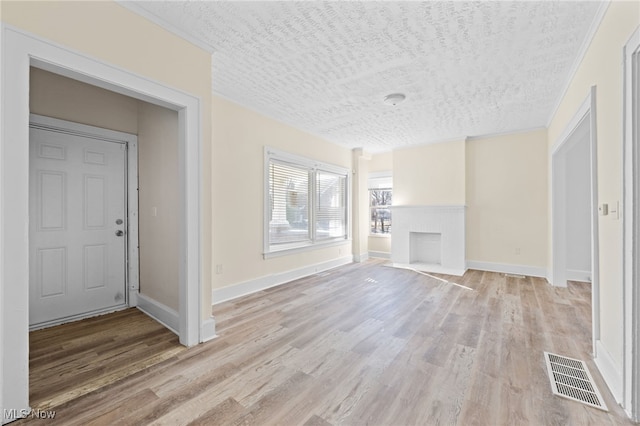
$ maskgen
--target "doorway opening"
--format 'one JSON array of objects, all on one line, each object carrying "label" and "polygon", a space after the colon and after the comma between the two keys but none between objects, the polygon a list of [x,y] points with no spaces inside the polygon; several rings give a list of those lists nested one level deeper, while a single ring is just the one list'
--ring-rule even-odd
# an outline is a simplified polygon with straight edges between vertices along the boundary
[{"label": "doorway opening", "polygon": [[598,252],[597,174],[596,151],[597,145],[595,127],[595,86],[591,91],[552,150],[551,159],[552,245],[552,259],[551,284],[555,286],[566,287],[569,280],[591,281],[592,291],[592,337],[593,353],[596,354],[596,345],[600,334]]},{"label": "doorway opening", "polygon": [[178,272],[179,282],[177,325],[180,344],[191,346],[215,336],[215,322],[213,318],[203,319],[201,313],[202,287],[200,281],[202,263],[200,241],[201,215],[200,208],[201,186],[201,135],[200,100],[191,95],[48,42],[35,36],[3,26],[2,82],[12,82],[0,86],[2,93],[0,148],[2,155],[0,166],[0,197],[3,202],[0,211],[0,260],[1,264],[0,285],[3,306],[0,324],[0,369],[0,407],[3,413],[3,423],[13,420],[22,413],[29,413],[29,318],[29,243],[28,239],[29,187],[29,68],[35,67],[175,111],[178,116],[177,184],[180,191],[180,198],[176,204],[179,220],[177,248],[179,268]]}]

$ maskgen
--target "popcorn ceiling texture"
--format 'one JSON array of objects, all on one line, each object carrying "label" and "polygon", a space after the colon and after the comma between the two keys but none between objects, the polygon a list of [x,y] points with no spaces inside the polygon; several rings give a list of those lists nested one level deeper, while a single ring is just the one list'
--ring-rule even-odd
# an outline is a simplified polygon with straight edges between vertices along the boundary
[{"label": "popcorn ceiling texture", "polygon": [[[137,6],[209,45],[213,51],[213,92],[278,120],[350,148],[363,147],[373,153],[400,147],[464,137],[515,131],[545,126],[569,77],[570,71],[599,7],[596,2],[261,2],[136,2]],[[396,92],[407,94],[407,100],[394,108],[383,104],[384,96]]]}]

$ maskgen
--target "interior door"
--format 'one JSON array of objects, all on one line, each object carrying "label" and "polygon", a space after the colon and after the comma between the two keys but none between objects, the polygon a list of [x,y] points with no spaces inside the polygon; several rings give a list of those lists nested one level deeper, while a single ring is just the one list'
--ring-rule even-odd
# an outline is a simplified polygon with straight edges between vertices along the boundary
[{"label": "interior door", "polygon": [[30,126],[30,278],[30,301],[29,312],[30,326],[47,325],[126,305],[125,281],[126,179],[126,146],[121,143],[110,142],[60,131]]}]

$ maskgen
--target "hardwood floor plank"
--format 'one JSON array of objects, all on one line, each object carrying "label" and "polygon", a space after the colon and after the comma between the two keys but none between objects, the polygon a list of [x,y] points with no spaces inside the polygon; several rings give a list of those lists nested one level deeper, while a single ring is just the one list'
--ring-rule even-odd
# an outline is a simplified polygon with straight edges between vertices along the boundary
[{"label": "hardwood floor plank", "polygon": [[[589,284],[569,282],[567,289],[553,288],[540,278],[516,278],[490,272],[470,271],[461,277],[434,274],[445,282],[423,274],[384,266],[386,261],[372,260],[318,274],[214,306],[218,339],[187,349],[179,345],[176,336],[142,313],[133,309],[30,333],[31,402],[35,407],[55,409],[57,417],[46,424],[57,425],[115,424],[134,425],[232,425],[236,424],[281,425],[505,425],[518,424],[631,425],[608,391],[591,360],[591,297]],[[586,361],[611,410],[607,413],[552,395],[542,354],[546,350]],[[28,417],[17,424],[43,421]]]}]

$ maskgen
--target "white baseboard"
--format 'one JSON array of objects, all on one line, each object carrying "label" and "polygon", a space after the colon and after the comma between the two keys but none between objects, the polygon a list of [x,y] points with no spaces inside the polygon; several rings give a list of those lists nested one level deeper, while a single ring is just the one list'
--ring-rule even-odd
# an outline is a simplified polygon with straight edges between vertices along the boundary
[{"label": "white baseboard", "polygon": [[215,321],[214,317],[210,317],[203,322],[201,326],[200,335],[200,342],[203,343],[213,339],[217,337],[215,325]]},{"label": "white baseboard", "polygon": [[359,255],[355,255],[354,258],[354,262],[358,263],[366,261],[369,258],[369,254],[367,253],[362,253]]},{"label": "white baseboard", "polygon": [[368,256],[371,258],[375,258],[390,259],[391,257],[391,253],[387,252],[381,252],[373,251],[369,251]]},{"label": "white baseboard", "polygon": [[265,276],[217,289],[213,289],[212,294],[212,299],[214,305],[247,295],[272,287],[276,286],[320,272],[351,263],[353,262],[353,256],[345,256],[332,260],[316,264],[306,266],[301,268]]},{"label": "white baseboard", "polygon": [[547,278],[547,272],[546,268],[523,265],[506,264],[486,262],[467,260],[467,268],[486,271],[522,275],[536,277]]},{"label": "white baseboard", "polygon": [[179,316],[178,312],[155,300],[148,297],[143,294],[139,293],[137,297],[138,301],[137,308],[146,314],[162,324],[174,333],[179,335]]},{"label": "white baseboard", "polygon": [[438,265],[419,263],[404,264],[398,263],[393,263],[391,266],[402,269],[406,269],[429,273],[434,273],[450,275],[461,276],[466,272],[466,270],[447,268]]},{"label": "white baseboard", "polygon": [[573,281],[586,282],[591,282],[591,271],[571,270],[567,270],[566,275],[567,280]]},{"label": "white baseboard", "polygon": [[594,361],[605,382],[615,399],[617,403],[622,403],[623,387],[623,377],[621,371],[610,354],[603,345],[601,340],[596,340],[596,356],[594,357]]}]

